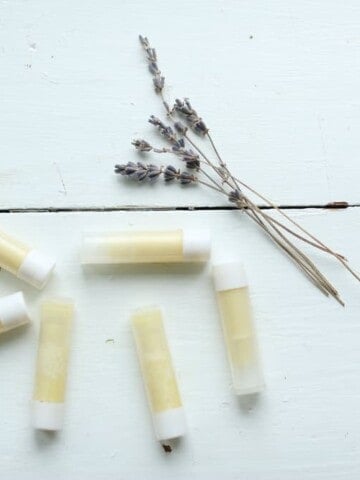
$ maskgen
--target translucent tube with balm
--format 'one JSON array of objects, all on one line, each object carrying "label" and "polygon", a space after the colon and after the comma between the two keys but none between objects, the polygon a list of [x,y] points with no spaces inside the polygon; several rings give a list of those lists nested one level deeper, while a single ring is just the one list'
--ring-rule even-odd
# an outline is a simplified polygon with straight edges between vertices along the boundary
[{"label": "translucent tube with balm", "polygon": [[38,350],[35,383],[35,388],[33,402],[33,427],[37,429],[56,431],[61,429],[63,424],[67,375],[71,332],[74,313],[74,305],[72,300],[68,299],[52,299],[44,302],[41,307],[41,321]]},{"label": "translucent tube with balm", "polygon": [[14,275],[39,289],[43,288],[47,282],[55,266],[55,261],[37,250],[30,247],[4,232],[0,231],[0,267],[14,274]]},{"label": "translucent tube with balm", "polygon": [[234,392],[238,395],[243,395],[257,393],[263,390],[264,382],[253,320],[247,281],[245,270],[240,262],[213,264],[213,276],[217,298],[232,376]]},{"label": "translucent tube with balm", "polygon": [[25,302],[24,297],[22,292],[18,292],[13,294],[5,296],[0,298],[0,334],[26,324],[30,322],[30,319],[27,307]]},{"label": "translucent tube with balm", "polygon": [[186,421],[176,377],[174,370],[163,324],[162,311],[159,307],[148,307],[134,311],[132,318],[132,324],[138,355],[153,421],[156,438],[162,443],[184,435],[186,431]]},{"label": "translucent tube with balm", "polygon": [[83,238],[82,251],[82,264],[121,264],[144,263],[170,263],[193,262],[204,262],[209,259],[211,246],[210,236],[209,232],[205,230],[185,229],[176,229],[178,230],[161,231],[123,231],[119,232],[98,234],[95,233],[85,234]]}]

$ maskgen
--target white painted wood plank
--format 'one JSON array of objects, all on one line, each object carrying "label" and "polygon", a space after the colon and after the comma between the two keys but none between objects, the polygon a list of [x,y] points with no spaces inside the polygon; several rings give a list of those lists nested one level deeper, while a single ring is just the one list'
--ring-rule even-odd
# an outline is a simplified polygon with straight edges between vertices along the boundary
[{"label": "white painted wood plank", "polygon": [[[34,318],[33,326],[1,336],[0,342],[1,387],[0,404],[0,472],[3,479],[107,479],[111,478],[142,479],[215,478],[277,480],[320,479],[357,480],[360,474],[359,445],[360,388],[358,379],[360,356],[359,287],[341,267],[319,255],[317,261],[343,293],[347,306],[343,309],[336,302],[322,297],[246,218],[235,212],[118,212],[114,213],[31,214],[1,214],[1,226],[58,256],[57,274],[41,295],[29,287],[24,289]],[[170,266],[82,270],[77,260],[80,230],[192,226],[211,226],[215,251],[235,252],[245,261],[248,272],[268,390],[253,404],[239,404],[229,389],[230,379],[208,267]],[[170,456],[166,456],[154,440],[129,324],[129,315],[134,306],[161,303],[167,311],[166,321],[189,423],[189,434]],[[76,301],[77,317],[74,335],[65,429],[57,436],[34,434],[29,425],[29,403],[32,393],[38,326],[38,303],[51,294],[72,296]],[[360,254],[353,237],[359,233],[360,213],[357,208],[339,212],[298,212],[293,215],[332,246],[346,253],[355,265],[360,265]],[[6,294],[25,286],[5,272],[0,272],[1,293]]]},{"label": "white painted wood plank", "polygon": [[159,105],[152,91],[151,83],[137,39],[139,32],[147,34],[158,48],[161,66],[167,77],[170,96],[189,96],[212,129],[216,141],[228,163],[240,176],[279,203],[294,204],[310,204],[344,200],[358,203],[360,102],[358,83],[360,72],[360,40],[359,33],[360,5],[358,0],[317,2],[307,0],[239,1],[231,0],[183,1],[172,8],[166,0],[86,2],[56,1],[35,0],[31,2],[1,2],[0,57],[1,114],[0,119],[0,208],[45,207],[88,207],[136,205],[211,205],[224,203],[216,194],[202,192],[146,187],[140,191],[119,183],[112,172],[114,163],[138,159],[129,143],[132,138],[139,136],[151,137],[151,127],[146,122],[150,114],[159,112]]}]

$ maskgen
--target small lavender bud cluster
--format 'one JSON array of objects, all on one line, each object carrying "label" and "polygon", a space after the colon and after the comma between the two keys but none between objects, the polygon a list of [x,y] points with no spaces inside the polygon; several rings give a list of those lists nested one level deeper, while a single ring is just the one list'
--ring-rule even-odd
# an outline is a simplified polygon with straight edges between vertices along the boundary
[{"label": "small lavender bud cluster", "polygon": [[115,165],[115,173],[116,173],[141,182],[146,179],[151,181],[156,180],[162,175],[166,183],[175,180],[179,181],[182,185],[186,185],[196,182],[196,177],[188,172],[184,171],[182,172],[171,165],[164,168],[151,164],[146,164],[142,162],[129,162],[126,164],[121,164]]},{"label": "small lavender bud cluster", "polygon": [[199,117],[197,113],[192,107],[189,100],[185,98],[183,101],[176,99],[173,109],[185,117],[191,128],[197,133],[202,136],[208,133],[208,129],[205,124],[201,117]]},{"label": "small lavender bud cluster", "polygon": [[132,141],[132,145],[134,145],[137,150],[141,152],[148,152],[154,149],[153,148],[147,141],[146,141],[142,139],[136,139]]},{"label": "small lavender bud cluster", "polygon": [[175,129],[180,135],[185,136],[187,132],[188,128],[181,122],[180,121],[176,121],[174,124]]},{"label": "small lavender bud cluster", "polygon": [[170,165],[165,168],[164,173],[164,178],[165,182],[169,182],[174,180],[178,180],[181,184],[186,185],[192,183],[196,181],[195,177],[189,173],[185,171],[182,172],[178,169],[171,165]]},{"label": "small lavender bud cluster", "polygon": [[126,164],[115,165],[115,173],[117,173],[130,178],[133,178],[140,182],[146,179],[151,180],[156,180],[160,176],[162,172],[161,168],[155,165],[151,164],[146,164],[142,162],[133,163],[135,162],[129,162]]},{"label": "small lavender bud cluster", "polygon": [[181,157],[182,161],[186,163],[187,168],[191,169],[195,169],[198,170],[200,166],[200,164],[199,155],[195,153],[192,149],[179,148],[179,147],[174,145],[172,148],[173,152]]},{"label": "small lavender bud cluster", "polygon": [[170,143],[173,145],[173,150],[174,148],[179,149],[181,149],[185,147],[185,142],[183,138],[178,138],[171,126],[167,125],[164,124],[159,118],[154,116],[155,115],[151,115],[149,119],[149,122],[157,128],[162,136]]},{"label": "small lavender bud cluster", "polygon": [[[166,138],[168,142],[172,144],[172,152],[181,157],[186,164],[188,169],[199,169],[200,165],[199,156],[191,149],[185,149],[185,142],[184,138],[178,138],[172,127],[166,125],[158,118],[153,115],[150,115],[149,122],[157,128],[162,136]],[[174,126],[177,131],[182,134],[186,133],[187,128],[180,122],[176,122]],[[140,142],[139,147],[133,142],[136,148],[141,149],[142,145]],[[147,148],[146,144],[144,148]],[[140,151],[146,151],[145,149]]]},{"label": "small lavender bud cluster", "polygon": [[243,200],[243,196],[242,192],[238,189],[234,190],[233,190],[228,194],[228,198],[230,202],[234,203],[238,203]]},{"label": "small lavender bud cluster", "polygon": [[153,77],[153,82],[156,93],[161,93],[164,87],[165,83],[165,77],[161,75],[161,71],[158,67],[156,50],[150,46],[150,44],[147,38],[139,35],[139,40],[147,55],[147,58],[149,70]]}]

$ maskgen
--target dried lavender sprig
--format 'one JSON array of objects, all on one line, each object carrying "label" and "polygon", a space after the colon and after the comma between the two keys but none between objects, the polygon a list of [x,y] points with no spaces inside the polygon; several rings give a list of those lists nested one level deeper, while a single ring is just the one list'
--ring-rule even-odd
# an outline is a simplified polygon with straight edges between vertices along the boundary
[{"label": "dried lavender sprig", "polygon": [[165,77],[161,75],[161,72],[158,66],[157,59],[156,50],[150,46],[148,39],[139,35],[139,40],[147,55],[148,66],[149,70],[153,77],[153,83],[156,93],[161,93],[164,87],[165,83]]},{"label": "dried lavender sprig", "polygon": [[180,148],[177,144],[173,145],[171,149],[166,147],[158,148],[153,147],[150,143],[143,139],[136,139],[131,142],[139,152],[148,152],[152,151],[155,153],[167,153],[174,154],[179,157],[186,163],[187,168],[199,170],[200,164],[199,155],[197,154],[191,149]]},{"label": "dried lavender sprig", "polygon": [[137,150],[141,152],[148,152],[152,150],[153,150],[153,148],[146,140],[140,139],[136,139],[132,141],[132,145],[134,145]]},{"label": "dried lavender sprig", "polygon": [[191,129],[196,133],[203,136],[208,133],[208,129],[205,123],[202,119],[192,107],[190,102],[188,98],[183,99],[185,100],[176,99],[174,104],[173,109],[184,117],[188,123]]},{"label": "dried lavender sprig", "polygon": [[157,128],[161,135],[170,143],[182,149],[185,145],[184,139],[182,138],[178,138],[171,126],[167,125],[166,125],[157,117],[153,115],[151,115],[148,121]]},{"label": "dried lavender sprig", "polygon": [[[166,125],[157,117],[151,115],[148,122],[155,126],[163,137],[172,145],[172,151],[181,157],[183,161],[187,162],[187,167],[191,169],[198,169],[200,165],[199,159],[199,155],[194,152],[193,150],[185,148],[185,142],[183,137],[178,137],[170,125]],[[175,126],[176,132],[186,133],[186,127],[183,127],[180,122],[176,122]]]},{"label": "dried lavender sprig", "polygon": [[[195,110],[191,106],[190,102],[186,99],[182,102],[178,100],[170,112],[167,102],[165,102],[162,88],[160,94],[169,119],[172,118],[173,112],[176,111],[184,116],[192,130],[199,134],[208,138],[217,157],[219,163],[219,167],[213,164],[194,143],[188,137],[186,128],[180,122],[180,127],[174,126],[175,130],[188,140],[212,170],[219,175],[222,185],[215,189],[223,193],[241,209],[250,215],[252,219],[268,233],[274,242],[293,258],[294,260],[324,293],[333,295],[342,304],[337,292],[316,267],[310,259],[285,237],[277,227],[278,226],[300,239],[336,257],[356,278],[360,279],[350,267],[345,262],[345,258],[341,255],[334,252],[313,236],[299,226],[301,231],[312,238],[315,242],[312,242],[300,235],[265,213],[248,199],[241,190],[240,184],[257,194],[257,192],[241,182],[240,180],[233,176],[222,159],[212,139],[206,126]],[[289,218],[276,205],[275,207],[287,218]],[[230,193],[224,188],[224,184],[231,189]],[[299,225],[295,222],[291,222],[296,226]],[[149,45],[146,38],[148,48]],[[240,199],[236,197],[240,195]]]},{"label": "dried lavender sprig", "polygon": [[200,184],[217,191],[223,193],[220,187],[217,187],[200,179],[189,172],[178,169],[172,165],[163,166],[159,166],[142,162],[130,162],[123,164],[119,164],[115,165],[115,173],[136,181],[141,182],[145,180],[154,181],[158,180],[162,176],[165,182],[168,183],[177,180],[181,185]]},{"label": "dried lavender sprig", "polygon": [[115,165],[115,173],[120,174],[129,178],[133,178],[140,182],[146,179],[151,180],[156,180],[163,172],[162,168],[152,164],[146,164],[142,162],[136,162],[138,163],[131,162],[127,162],[129,163]]},{"label": "dried lavender sprig", "polygon": [[[154,148],[146,141],[142,139],[135,139],[132,143],[138,151],[145,152],[152,151],[155,153],[171,153],[180,156],[186,163],[187,168],[196,170],[204,175],[211,183],[213,188],[223,193],[226,193],[221,185],[203,169],[200,166],[200,159],[198,155],[190,149],[185,149],[180,146],[185,144],[184,139],[178,139],[171,128],[172,127],[167,126],[159,119],[157,117],[151,116],[149,122],[156,126],[160,132],[172,145],[171,149],[164,147],[160,148]],[[181,122],[177,122],[179,125],[174,127],[178,129]]]}]

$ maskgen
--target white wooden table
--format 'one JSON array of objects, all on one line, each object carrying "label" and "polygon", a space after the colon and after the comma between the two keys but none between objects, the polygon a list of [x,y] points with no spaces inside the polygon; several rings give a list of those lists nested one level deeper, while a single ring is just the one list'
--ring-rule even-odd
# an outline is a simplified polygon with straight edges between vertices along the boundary
[{"label": "white wooden table", "polygon": [[[160,113],[136,34],[147,34],[157,48],[171,96],[190,96],[207,121],[231,169],[280,204],[290,206],[289,213],[331,246],[347,254],[353,264],[359,267],[360,195],[359,191],[360,111],[360,5],[357,0],[335,1],[284,0],[171,2],[159,0],[73,2],[36,0],[0,2],[0,163],[0,221],[3,228],[58,256],[56,275],[40,294],[5,272],[0,273],[1,294],[23,289],[34,319],[32,326],[3,335],[0,340],[0,479],[209,479],[276,480],[317,479],[356,480],[360,474],[360,387],[359,383],[360,287],[340,266],[318,253],[313,257],[344,294],[345,309],[320,295],[246,217],[228,209],[225,201],[214,192],[160,185],[138,187],[114,176],[113,164],[138,159],[129,142],[134,137],[156,138],[146,120],[150,113]],[[80,268],[78,255],[81,231],[157,227],[202,226],[211,227],[215,250],[233,250],[247,265],[267,384],[266,392],[255,402],[240,402],[231,394],[229,374],[208,267],[175,266],[94,270]],[[129,325],[129,314],[134,307],[154,302],[165,306],[170,341],[188,417],[189,434],[170,455],[165,454],[154,439]],[[77,311],[64,431],[55,436],[36,433],[30,428],[29,407],[32,394],[40,301],[53,293],[75,297]],[[348,201],[349,209],[329,211],[321,207],[331,201]]]}]

